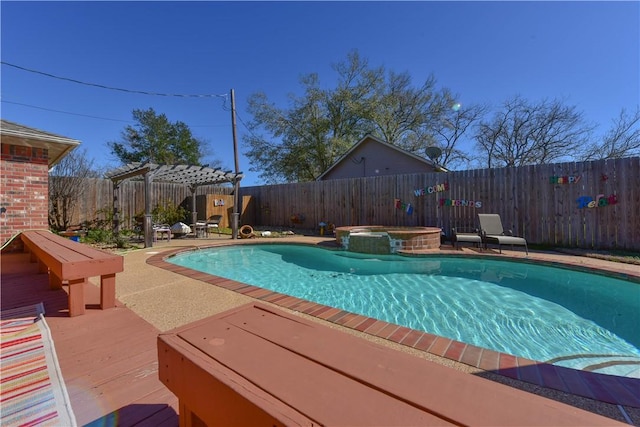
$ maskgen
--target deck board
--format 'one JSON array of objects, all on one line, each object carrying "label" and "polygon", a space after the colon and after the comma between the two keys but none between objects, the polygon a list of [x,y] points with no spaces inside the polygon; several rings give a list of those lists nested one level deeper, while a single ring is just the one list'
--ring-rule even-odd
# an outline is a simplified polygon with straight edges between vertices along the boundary
[{"label": "deck board", "polygon": [[54,290],[49,288],[47,274],[38,274],[37,264],[29,263],[29,254],[2,254],[1,301],[0,306],[2,310],[44,302],[46,321],[50,328],[61,370],[78,424],[115,425],[104,422],[109,419],[117,420],[118,426],[178,426],[178,399],[158,380],[156,340],[159,331],[119,302],[114,309],[101,310],[97,307],[100,297],[98,286],[91,283],[85,285],[85,297],[88,305],[86,315],[68,318],[68,305],[66,288]]}]

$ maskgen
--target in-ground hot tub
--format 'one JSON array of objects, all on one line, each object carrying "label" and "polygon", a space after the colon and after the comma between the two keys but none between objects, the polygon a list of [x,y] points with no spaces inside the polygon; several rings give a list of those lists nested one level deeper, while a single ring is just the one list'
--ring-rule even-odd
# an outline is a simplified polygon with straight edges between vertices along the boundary
[{"label": "in-ground hot tub", "polygon": [[391,254],[401,250],[417,250],[436,249],[440,248],[441,229],[436,227],[395,227],[373,226],[347,226],[345,227],[337,227],[335,231],[336,239],[337,244],[347,250],[354,252],[376,254]]}]

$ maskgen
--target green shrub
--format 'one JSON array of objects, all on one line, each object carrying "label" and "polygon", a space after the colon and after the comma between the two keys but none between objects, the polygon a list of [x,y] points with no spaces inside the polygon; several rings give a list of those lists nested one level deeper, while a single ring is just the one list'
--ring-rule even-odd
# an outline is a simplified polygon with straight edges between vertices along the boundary
[{"label": "green shrub", "polygon": [[122,249],[126,249],[130,247],[131,247],[127,238],[123,236],[119,236],[116,238],[114,238],[114,243],[117,248]]},{"label": "green shrub", "polygon": [[166,224],[171,225],[179,222],[183,222],[186,220],[187,212],[182,206],[176,205],[172,200],[164,200],[157,204],[152,211],[152,221],[157,224]]},{"label": "green shrub", "polygon": [[88,230],[85,239],[88,243],[111,243],[114,239],[112,231],[104,229],[100,229],[92,229]]}]

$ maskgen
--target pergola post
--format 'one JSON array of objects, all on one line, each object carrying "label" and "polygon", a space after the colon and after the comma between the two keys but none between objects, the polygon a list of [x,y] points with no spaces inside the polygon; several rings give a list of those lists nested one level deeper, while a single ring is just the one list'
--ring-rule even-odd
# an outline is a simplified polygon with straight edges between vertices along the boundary
[{"label": "pergola post", "polygon": [[191,226],[193,227],[194,237],[197,237],[197,215],[196,198],[196,194],[197,186],[193,185],[194,186],[190,186],[192,197],[192,207],[191,212],[192,212],[191,216],[192,218]]},{"label": "pergola post", "polygon": [[144,175],[145,201],[144,231],[145,247],[153,247],[153,230],[151,209],[152,192],[152,188],[151,184],[152,180],[149,172],[147,171]]}]

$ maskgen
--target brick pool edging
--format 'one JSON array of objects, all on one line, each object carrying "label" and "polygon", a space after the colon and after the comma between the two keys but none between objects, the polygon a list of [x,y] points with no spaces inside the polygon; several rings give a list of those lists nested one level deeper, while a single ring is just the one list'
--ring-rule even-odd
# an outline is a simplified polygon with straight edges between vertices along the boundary
[{"label": "brick pool edging", "polygon": [[[229,246],[229,244],[187,248],[180,248],[152,255],[146,260],[147,264],[207,283],[285,308],[312,316],[345,327],[438,356],[517,380],[608,403],[640,408],[640,396],[634,390],[640,389],[640,380],[573,369],[532,360],[475,346],[447,338],[416,330],[283,294],[169,263],[165,260],[180,253],[201,249]],[[555,266],[566,266],[566,264],[554,262],[538,262]],[[569,264],[570,268],[578,267],[592,271],[597,270]],[[470,256],[451,254],[437,254],[437,256]],[[413,254],[410,256],[424,256],[424,254]],[[501,255],[501,259],[512,259]],[[524,261],[518,257],[515,261]],[[305,243],[292,243],[302,245]]]}]

